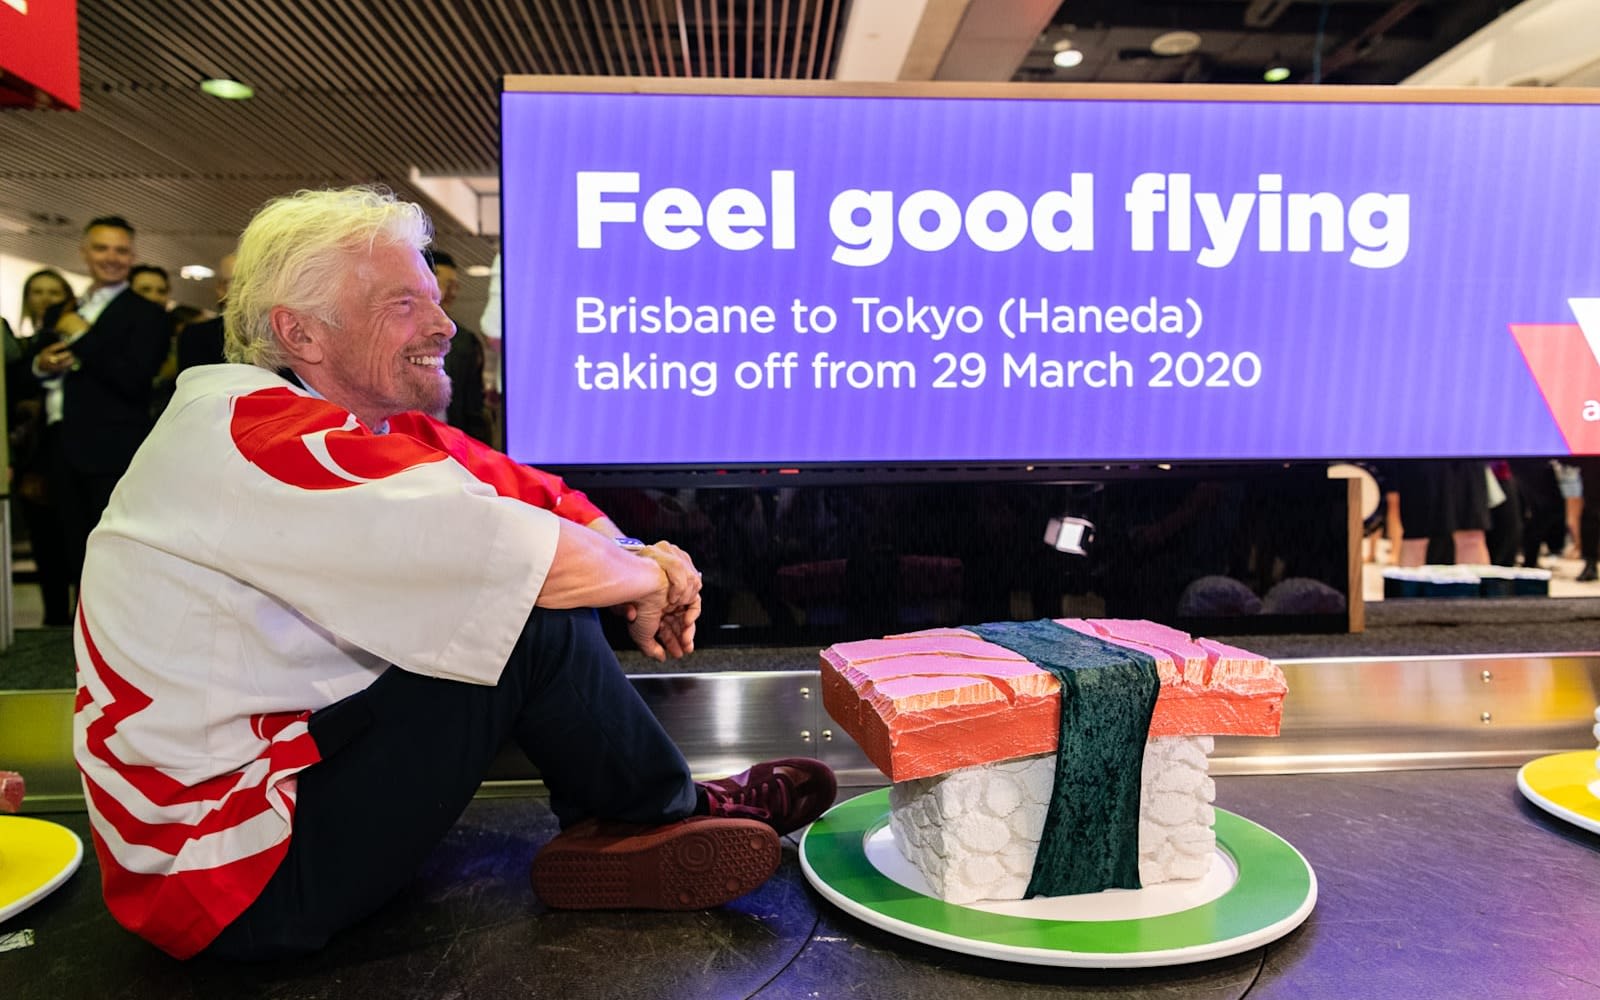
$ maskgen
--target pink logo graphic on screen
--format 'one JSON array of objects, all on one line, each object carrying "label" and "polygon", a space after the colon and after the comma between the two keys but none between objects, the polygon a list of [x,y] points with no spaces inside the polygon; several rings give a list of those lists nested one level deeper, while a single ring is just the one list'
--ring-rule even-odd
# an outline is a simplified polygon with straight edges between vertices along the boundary
[{"label": "pink logo graphic on screen", "polygon": [[1539,388],[1572,454],[1600,454],[1600,298],[1572,298],[1567,301],[1578,322],[1567,324],[1510,324],[1510,329]]}]

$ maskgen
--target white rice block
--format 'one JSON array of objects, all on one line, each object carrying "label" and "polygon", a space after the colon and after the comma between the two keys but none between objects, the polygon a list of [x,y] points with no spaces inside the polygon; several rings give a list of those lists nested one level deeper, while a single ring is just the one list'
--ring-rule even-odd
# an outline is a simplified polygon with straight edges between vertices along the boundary
[{"label": "white rice block", "polygon": [[[963,769],[893,785],[890,793],[892,833],[902,854],[923,875],[935,895],[949,903],[1021,899],[1028,886],[1054,782],[1055,754],[1045,754]],[[1215,850],[1213,802],[1216,788],[1207,771],[1213,736],[1153,737],[1146,744],[1141,776],[1139,841],[1139,876],[1145,886],[1173,880],[1202,878],[1209,870]]]}]

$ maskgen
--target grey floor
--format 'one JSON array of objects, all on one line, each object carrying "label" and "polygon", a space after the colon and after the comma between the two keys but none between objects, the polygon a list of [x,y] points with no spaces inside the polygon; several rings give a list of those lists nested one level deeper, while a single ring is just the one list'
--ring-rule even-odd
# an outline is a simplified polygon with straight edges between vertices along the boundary
[{"label": "grey floor", "polygon": [[[527,862],[554,831],[554,820],[539,798],[477,800],[402,896],[309,961],[239,967],[203,960],[179,964],[116,928],[101,906],[92,857],[60,891],[0,928],[0,935],[31,929],[34,944],[0,954],[0,982],[9,1000],[84,998],[406,998],[597,997],[922,998],[1147,997],[1170,998],[1495,998],[1600,997],[1600,839],[1532,807],[1517,793],[1514,770],[1485,770],[1218,778],[1218,804],[1280,833],[1307,857],[1319,882],[1317,906],[1302,927],[1266,947],[1195,965],[1127,972],[1011,965],[920,945],[863,923],[825,903],[805,882],[791,841],[778,875],[760,890],[722,909],[693,914],[565,913],[544,910],[527,885]],[[67,813],[53,818],[83,834],[85,817]]]}]

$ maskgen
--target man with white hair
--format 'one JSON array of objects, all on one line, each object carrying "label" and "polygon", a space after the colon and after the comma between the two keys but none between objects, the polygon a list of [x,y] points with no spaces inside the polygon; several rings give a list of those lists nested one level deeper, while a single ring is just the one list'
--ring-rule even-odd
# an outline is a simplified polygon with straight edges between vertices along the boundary
[{"label": "man with white hair", "polygon": [[123,479],[89,545],[76,642],[81,683],[74,736],[108,908],[121,923],[171,954],[256,959],[310,952],[395,894],[464,809],[501,744],[514,740],[539,768],[564,831],[534,859],[533,886],[547,906],[688,909],[718,905],[760,886],[778,866],[781,835],[811,821],[832,803],[836,783],[825,765],[801,757],[766,763],[732,778],[699,783],[629,683],[603,638],[592,607],[619,608],[639,649],[656,660],[692,651],[701,580],[687,554],[668,542],[636,543],[561,479],[524,467],[428,416],[449,399],[442,361],[454,331],[423,255],[430,229],[421,208],[368,188],[301,193],[267,204],[243,232],[225,320],[230,363],[186,371],[158,425]]}]

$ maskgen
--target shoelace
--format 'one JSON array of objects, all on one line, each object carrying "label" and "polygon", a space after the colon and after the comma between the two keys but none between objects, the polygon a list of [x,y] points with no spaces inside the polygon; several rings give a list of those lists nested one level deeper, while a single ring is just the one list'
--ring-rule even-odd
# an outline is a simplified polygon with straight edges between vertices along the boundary
[{"label": "shoelace", "polygon": [[741,816],[766,820],[787,815],[790,807],[790,790],[788,782],[774,777],[758,784],[739,786],[731,789],[723,785],[709,784],[705,786],[709,802],[714,804],[713,813],[728,816]]}]

